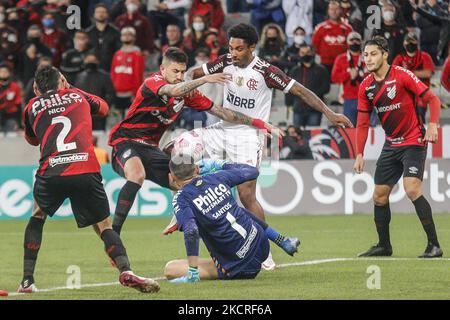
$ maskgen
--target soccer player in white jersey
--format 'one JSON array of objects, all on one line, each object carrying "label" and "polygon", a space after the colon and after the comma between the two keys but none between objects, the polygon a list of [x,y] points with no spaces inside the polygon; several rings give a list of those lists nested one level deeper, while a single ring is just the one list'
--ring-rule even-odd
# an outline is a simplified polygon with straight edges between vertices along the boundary
[{"label": "soccer player in white jersey", "polygon": [[[238,111],[248,116],[268,122],[272,103],[272,89],[274,88],[301,98],[314,109],[323,113],[333,125],[352,127],[351,121],[343,115],[335,113],[321,100],[312,92],[300,84],[276,67],[254,55],[258,38],[255,28],[247,24],[239,24],[229,28],[229,53],[218,57],[216,60],[205,64],[193,71],[193,79],[198,78],[208,74],[224,72],[232,75],[233,80],[225,84],[224,92],[223,107]],[[260,134],[259,130],[249,126],[232,124],[222,121],[211,126],[184,133],[175,140],[174,147],[186,145],[197,145],[196,140],[202,144],[204,156],[214,159],[221,159],[225,157],[233,162],[248,164],[259,168],[263,152],[264,142],[264,135]],[[256,179],[242,184],[237,187],[240,200],[246,209],[250,211],[265,222],[264,211],[256,197]],[[262,268],[270,270],[275,268],[275,264],[270,256]]]}]

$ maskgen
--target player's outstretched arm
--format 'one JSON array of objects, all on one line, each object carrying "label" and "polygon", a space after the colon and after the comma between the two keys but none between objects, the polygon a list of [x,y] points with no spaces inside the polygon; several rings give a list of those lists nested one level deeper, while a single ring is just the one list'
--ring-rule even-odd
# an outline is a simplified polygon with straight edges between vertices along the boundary
[{"label": "player's outstretched arm", "polygon": [[158,91],[158,95],[162,96],[164,95],[172,97],[177,97],[184,96],[199,87],[204,84],[209,83],[225,84],[232,79],[231,75],[227,73],[216,73],[218,74],[207,75],[195,80],[186,81],[176,84],[167,84],[161,87]]},{"label": "player's outstretched arm", "polygon": [[329,121],[335,125],[340,126],[353,127],[351,121],[344,115],[336,113],[329,108],[322,100],[318,98],[316,94],[299,83],[295,81],[295,83],[292,87],[289,92],[294,95],[300,98],[304,101],[311,107],[316,110],[322,113],[327,117]]},{"label": "player's outstretched arm", "polygon": [[425,134],[424,140],[433,143],[437,142],[438,138],[438,127],[440,116],[441,101],[440,101],[439,97],[434,94],[431,90],[428,90],[422,98],[423,102],[428,105],[430,112],[430,118],[427,130]]},{"label": "player's outstretched arm", "polygon": [[208,112],[217,117],[225,121],[232,123],[238,124],[242,124],[255,127],[259,129],[264,130],[271,134],[276,136],[281,137],[285,135],[283,131],[277,127],[263,121],[259,119],[255,119],[239,112],[229,109],[214,105]]}]

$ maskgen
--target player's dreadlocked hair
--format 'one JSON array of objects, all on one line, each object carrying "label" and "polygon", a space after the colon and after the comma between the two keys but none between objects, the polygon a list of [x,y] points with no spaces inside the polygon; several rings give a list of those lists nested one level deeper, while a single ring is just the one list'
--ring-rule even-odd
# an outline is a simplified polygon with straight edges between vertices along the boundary
[{"label": "player's dreadlocked hair", "polygon": [[389,45],[387,39],[381,36],[376,36],[371,39],[366,41],[364,45],[364,49],[365,48],[369,45],[374,45],[378,47],[382,52],[389,52]]},{"label": "player's dreadlocked hair", "polygon": [[176,47],[169,47],[164,54],[162,63],[164,64],[168,62],[169,61],[183,64],[187,64],[188,60],[188,58],[186,54],[180,49]]},{"label": "player's dreadlocked hair", "polygon": [[180,153],[176,153],[178,154],[173,155],[169,164],[169,167],[172,174],[176,176],[177,179],[182,180],[187,180],[193,177],[195,171],[196,165],[192,156],[186,154]]},{"label": "player's dreadlocked hair", "polygon": [[242,39],[250,46],[258,43],[258,35],[256,29],[252,26],[248,24],[241,23],[234,26],[229,29],[228,33],[228,37],[231,38],[231,37],[236,38]]},{"label": "player's dreadlocked hair", "polygon": [[34,80],[38,90],[43,94],[49,91],[58,89],[59,82],[61,74],[58,69],[52,66],[45,66],[38,68],[35,74]]}]

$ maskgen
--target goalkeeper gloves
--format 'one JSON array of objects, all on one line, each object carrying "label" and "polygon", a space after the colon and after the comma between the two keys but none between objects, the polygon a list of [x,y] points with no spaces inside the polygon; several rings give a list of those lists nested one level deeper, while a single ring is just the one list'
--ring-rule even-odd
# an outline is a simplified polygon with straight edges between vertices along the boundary
[{"label": "goalkeeper gloves", "polygon": [[169,282],[174,283],[195,283],[200,281],[199,273],[198,268],[190,267],[189,267],[187,276],[180,277],[169,281]]},{"label": "goalkeeper gloves", "polygon": [[224,165],[224,164],[228,163],[224,160],[223,160],[201,159],[197,164],[199,165],[200,171],[200,175],[203,175],[216,172],[222,170]]}]

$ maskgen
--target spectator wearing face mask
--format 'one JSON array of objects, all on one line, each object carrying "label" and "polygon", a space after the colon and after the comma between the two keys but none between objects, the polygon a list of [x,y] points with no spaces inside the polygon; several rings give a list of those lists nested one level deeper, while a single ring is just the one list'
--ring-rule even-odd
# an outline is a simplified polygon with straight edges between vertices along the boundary
[{"label": "spectator wearing face mask", "polygon": [[0,67],[0,126],[3,132],[9,132],[18,131],[20,124],[20,119],[22,102],[21,93],[21,89],[19,84],[12,80],[12,71],[8,65],[2,64]]},{"label": "spectator wearing face mask", "polygon": [[294,41],[295,32],[298,27],[300,21],[302,26],[308,38],[311,37],[313,30],[313,10],[314,4],[313,0],[284,0],[282,4],[286,17],[286,24],[285,31],[287,39],[288,44],[292,44]]},{"label": "spectator wearing face mask", "polygon": [[18,51],[20,46],[18,37],[18,33],[15,29],[8,25],[6,19],[7,15],[6,14],[6,7],[0,4],[0,60],[5,60],[12,64],[15,60],[14,56]]},{"label": "spectator wearing face mask", "polygon": [[59,67],[61,63],[62,57],[63,52],[72,47],[71,39],[67,35],[63,30],[57,27],[55,18],[52,13],[45,13],[43,16],[41,21],[43,28],[42,42],[51,50],[53,59],[53,65]]},{"label": "spectator wearing face mask", "polygon": [[340,0],[340,4],[342,11],[342,15],[343,21],[344,21],[350,25],[351,25],[354,31],[360,33],[358,34],[363,34],[364,30],[363,18],[362,13],[356,1],[346,0]]},{"label": "spectator wearing face mask", "polygon": [[342,9],[337,1],[330,1],[328,7],[328,15],[329,19],[317,26],[313,34],[312,43],[321,59],[321,63],[326,67],[330,75],[335,60],[338,55],[347,51],[347,41],[346,41],[348,34],[352,31],[352,27],[341,20]]},{"label": "spectator wearing face mask", "polygon": [[18,65],[18,71],[22,84],[28,83],[29,79],[33,78],[40,58],[44,56],[51,57],[53,60],[53,56],[51,51],[46,45],[41,42],[42,35],[42,31],[37,25],[33,25],[28,29],[27,34],[27,42],[23,48],[20,54],[21,57],[20,62]]},{"label": "spectator wearing face mask", "polygon": [[388,63],[391,64],[394,58],[403,51],[403,39],[407,31],[405,25],[400,24],[396,21],[397,13],[395,6],[390,3],[386,2],[382,7],[382,23],[380,29],[374,29],[371,37],[376,36],[382,36],[388,40],[389,48],[389,52]]},{"label": "spectator wearing face mask", "polygon": [[260,43],[260,49],[257,55],[275,66],[279,67],[278,61],[280,63],[283,52],[285,44],[285,39],[284,34],[281,28],[277,24],[271,23],[265,26],[262,32]]},{"label": "spectator wearing face mask", "polygon": [[122,117],[124,116],[126,111],[129,107],[143,81],[144,67],[144,59],[139,47],[135,45],[136,31],[131,27],[126,27],[121,30],[121,38],[122,46],[120,50],[115,53],[111,67],[111,78],[115,88],[116,94],[116,106],[122,113]]},{"label": "spectator wearing face mask", "polygon": [[367,74],[366,75],[365,67],[361,53],[362,36],[357,32],[353,32],[348,35],[347,41],[349,48],[347,52],[340,55],[336,58],[331,77],[331,82],[343,85],[344,113],[350,120],[356,127],[357,117],[358,91],[360,84]]},{"label": "spectator wearing face mask", "polygon": [[[435,68],[432,58],[428,53],[420,50],[418,38],[416,34],[412,33],[405,34],[403,44],[405,51],[404,53],[397,55],[393,61],[393,65],[398,65],[413,72],[422,82],[428,86],[430,86],[432,74],[434,74]],[[418,104],[418,110],[423,122],[425,122],[425,118],[427,109],[427,105],[419,97]]]},{"label": "spectator wearing face mask", "polygon": [[194,15],[191,27],[185,32],[184,41],[184,46],[193,52],[202,47],[206,47],[205,41],[205,37],[208,31],[208,27],[206,23],[206,19],[200,15]]},{"label": "spectator wearing face mask", "polygon": [[[84,58],[84,70],[76,76],[76,79],[74,83],[77,88],[87,92],[101,97],[111,106],[115,100],[115,90],[109,73],[100,68],[100,61],[96,54],[92,51],[89,51]],[[99,130],[106,131],[106,117],[101,117],[93,115],[92,118],[92,126],[93,130]]]},{"label": "spectator wearing face mask", "polygon": [[280,67],[286,71],[290,70],[299,63],[301,62],[300,60],[299,51],[301,46],[306,43],[306,35],[305,31],[302,27],[298,26],[294,31],[293,38],[293,44],[287,48],[284,52],[283,57],[279,62]]},{"label": "spectator wearing face mask", "polygon": [[[330,89],[330,78],[328,72],[324,66],[315,62],[315,56],[313,47],[304,43],[300,48],[299,53],[301,63],[292,69],[289,73],[294,79],[317,95],[321,100]],[[294,125],[302,127],[309,126],[320,126],[322,115],[322,113],[313,109],[301,99],[290,94],[286,94],[285,99],[286,106],[293,106]]]},{"label": "spectator wearing face mask", "polygon": [[298,127],[290,125],[287,130],[287,135],[283,139],[283,147],[281,150],[280,155],[282,159],[313,159],[312,151],[309,145],[309,141],[304,136],[302,130]]},{"label": "spectator wearing face mask", "polygon": [[83,70],[84,58],[89,48],[89,40],[88,36],[86,32],[82,30],[75,31],[74,40],[74,48],[63,53],[61,66],[61,70],[64,74],[69,83],[74,83],[77,75]]},{"label": "spectator wearing face mask", "polygon": [[140,0],[126,0],[125,3],[127,12],[117,17],[114,23],[116,27],[120,30],[126,27],[133,27],[136,32],[136,45],[141,49],[144,56],[148,56],[153,53],[154,47],[154,32],[152,27],[147,17],[139,11],[140,4]]},{"label": "spectator wearing face mask", "polygon": [[209,28],[220,30],[224,22],[225,16],[222,6],[221,1],[217,0],[193,0],[191,8],[189,12],[189,24],[193,23],[193,17],[197,15],[204,16],[207,24],[208,24]]},{"label": "spectator wearing face mask", "polygon": [[89,42],[99,57],[100,61],[100,67],[104,70],[109,72],[114,53],[119,50],[121,45],[120,40],[120,31],[112,24],[108,22],[109,14],[108,8],[103,4],[97,4],[94,10],[93,21],[93,25],[86,30],[89,37]]}]

